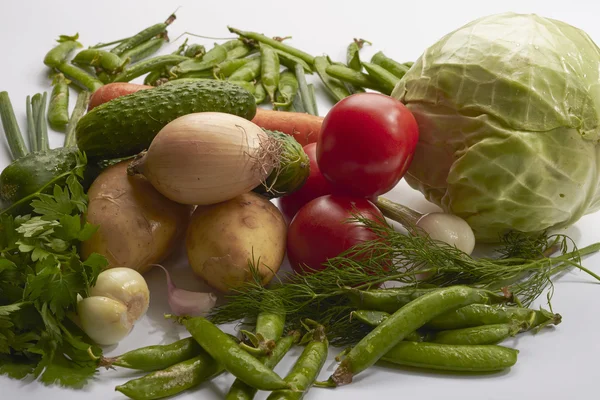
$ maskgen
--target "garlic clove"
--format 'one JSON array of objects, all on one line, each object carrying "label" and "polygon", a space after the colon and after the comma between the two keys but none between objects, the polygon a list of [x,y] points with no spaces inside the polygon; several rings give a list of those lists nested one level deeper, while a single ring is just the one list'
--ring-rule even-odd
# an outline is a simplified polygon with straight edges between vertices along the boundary
[{"label": "garlic clove", "polygon": [[77,307],[82,329],[90,338],[100,345],[111,345],[117,343],[128,335],[132,329],[135,321],[130,318],[127,306],[119,301],[103,296],[86,297],[78,302]]},{"label": "garlic clove", "polygon": [[217,297],[214,293],[196,292],[177,288],[173,282],[172,282],[170,274],[166,268],[159,264],[152,264],[152,266],[156,266],[162,269],[166,276],[168,292],[168,302],[173,314],[179,316],[206,316],[211,309],[215,306]]},{"label": "garlic clove", "polygon": [[173,314],[180,316],[206,316],[216,303],[217,297],[216,295],[212,293],[194,292],[181,289],[175,289],[169,297],[169,304]]},{"label": "garlic clove", "polygon": [[109,269],[99,274],[96,285],[90,289],[90,297],[97,296],[104,296],[118,301],[124,304],[127,308],[129,314],[129,318],[134,322],[141,318],[147,311],[149,304],[149,290],[146,281],[140,273],[130,268],[119,267]]}]

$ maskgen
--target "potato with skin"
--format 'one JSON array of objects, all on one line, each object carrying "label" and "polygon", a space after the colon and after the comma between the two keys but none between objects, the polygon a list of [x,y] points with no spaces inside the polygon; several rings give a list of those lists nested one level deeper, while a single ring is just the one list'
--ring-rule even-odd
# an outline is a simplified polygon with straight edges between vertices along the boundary
[{"label": "potato with skin", "polygon": [[188,226],[186,241],[187,256],[194,273],[212,287],[222,292],[226,292],[253,278],[249,266],[249,261],[255,260],[263,285],[267,284],[279,270],[285,256],[287,226],[279,209],[265,197],[251,192],[218,204],[197,207]]},{"label": "potato with skin", "polygon": [[86,221],[99,226],[98,231],[88,240],[82,243],[81,252],[84,259],[94,252],[104,255],[109,260],[109,267],[128,267],[143,273],[149,269],[151,264],[160,262],[170,254],[177,240],[185,232],[193,207],[173,202],[162,195],[142,176],[128,176],[127,171],[128,161],[123,161],[104,170],[95,180],[88,191],[89,200]]}]

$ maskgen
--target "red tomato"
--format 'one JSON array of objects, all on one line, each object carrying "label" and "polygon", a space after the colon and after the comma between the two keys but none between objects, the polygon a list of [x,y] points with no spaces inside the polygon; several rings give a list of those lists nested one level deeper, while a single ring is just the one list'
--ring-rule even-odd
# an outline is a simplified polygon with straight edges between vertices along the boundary
[{"label": "red tomato", "polygon": [[321,173],[336,188],[357,197],[372,197],[386,193],[396,185],[408,169],[418,140],[418,126],[412,113],[399,101],[388,96],[376,93],[358,93],[345,98],[332,107],[324,119],[317,145],[317,160]]},{"label": "red tomato", "polygon": [[377,207],[367,199],[328,195],[314,199],[301,208],[293,219],[288,229],[287,244],[287,252],[290,263],[295,272],[300,273],[312,270],[320,270],[324,268],[323,263],[328,259],[336,256],[360,242],[376,239],[377,235],[360,223],[350,223],[346,221],[357,213],[374,221],[380,221],[383,217]]},{"label": "red tomato", "polygon": [[310,201],[318,197],[325,195],[330,194],[332,189],[328,181],[324,178],[319,169],[316,159],[316,143],[312,143],[302,147],[310,160],[310,173],[307,179],[301,188],[286,196],[279,198],[279,206],[284,216],[290,221],[295,215],[301,207]]}]

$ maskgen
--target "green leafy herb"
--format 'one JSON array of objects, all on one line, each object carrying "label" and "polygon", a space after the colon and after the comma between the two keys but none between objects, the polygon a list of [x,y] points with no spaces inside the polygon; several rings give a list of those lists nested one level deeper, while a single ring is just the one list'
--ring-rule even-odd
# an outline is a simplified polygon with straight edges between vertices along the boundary
[{"label": "green leafy herb", "polygon": [[81,215],[87,209],[87,197],[79,181],[82,176],[82,168],[75,168],[66,179],[64,186],[55,185],[52,194],[37,194],[31,202],[32,213],[15,217],[7,214],[0,214],[0,373],[19,379],[32,374],[46,384],[58,384],[71,387],[82,387],[97,369],[97,362],[93,354],[100,355],[102,351],[69,319],[75,310],[78,296],[86,297],[90,288],[107,264],[105,257],[95,254],[83,261],[78,256],[78,243],[91,237],[97,228],[87,223],[82,223]]}]

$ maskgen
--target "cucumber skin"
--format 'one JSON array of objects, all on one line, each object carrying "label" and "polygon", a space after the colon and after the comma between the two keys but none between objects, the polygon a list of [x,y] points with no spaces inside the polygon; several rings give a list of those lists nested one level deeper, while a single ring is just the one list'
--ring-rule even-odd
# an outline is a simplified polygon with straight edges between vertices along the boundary
[{"label": "cucumber skin", "polygon": [[253,95],[237,85],[224,81],[212,81],[187,82],[165,85],[116,98],[95,108],[80,119],[76,128],[77,146],[86,153],[88,159],[109,159],[134,155],[148,148],[157,133],[172,120],[187,114],[201,112],[222,112],[236,115],[251,120],[256,114],[256,105]]},{"label": "cucumber skin", "polygon": [[[4,169],[0,175],[0,212],[22,199],[38,191],[56,177],[69,171],[76,167],[78,150],[77,148],[58,148],[47,151],[39,151],[28,154],[16,160]],[[21,211],[25,208],[29,207],[29,204],[25,204],[14,211]],[[54,189],[53,184],[52,187],[48,188],[50,192]]]}]

